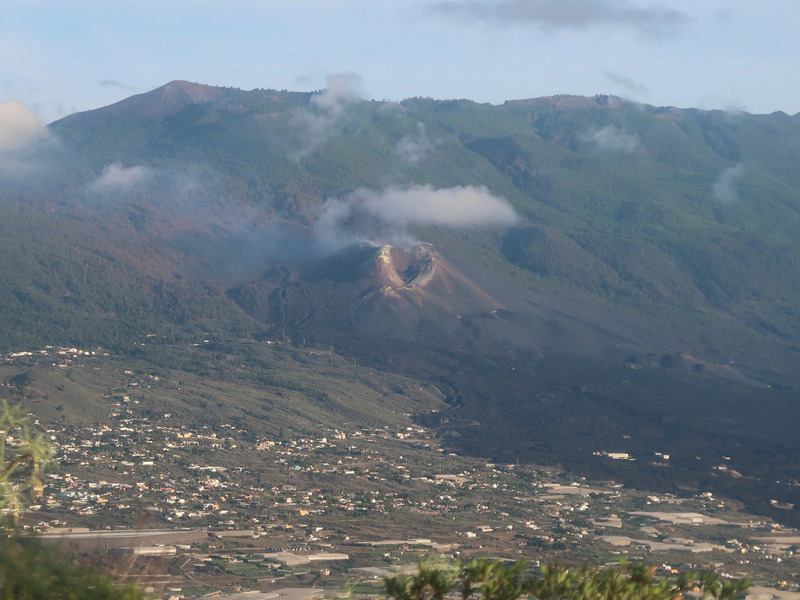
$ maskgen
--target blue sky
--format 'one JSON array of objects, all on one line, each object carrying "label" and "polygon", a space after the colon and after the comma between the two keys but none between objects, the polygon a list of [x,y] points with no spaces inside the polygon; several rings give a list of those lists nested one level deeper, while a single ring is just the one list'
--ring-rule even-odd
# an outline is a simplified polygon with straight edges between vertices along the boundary
[{"label": "blue sky", "polygon": [[768,113],[779,110],[792,114],[800,112],[800,2],[789,0],[427,0],[0,0],[0,101],[19,100],[45,123],[77,111],[99,107],[178,79],[243,88],[324,89],[328,75],[351,72],[360,77],[363,97],[396,100],[414,96],[473,99],[484,103],[558,94],[615,94],[649,104]]}]

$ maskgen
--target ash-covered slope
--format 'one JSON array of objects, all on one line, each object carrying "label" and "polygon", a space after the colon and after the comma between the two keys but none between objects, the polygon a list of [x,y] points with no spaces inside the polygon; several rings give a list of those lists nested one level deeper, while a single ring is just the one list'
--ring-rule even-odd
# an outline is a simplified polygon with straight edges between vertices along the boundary
[{"label": "ash-covered slope", "polygon": [[325,257],[301,264],[272,267],[263,277],[233,289],[229,294],[247,313],[262,322],[286,331],[302,331],[304,338],[331,341],[343,333],[451,350],[464,349],[485,353],[506,352],[512,348],[545,352],[561,352],[573,355],[622,359],[623,354],[642,352],[644,347],[624,325],[607,321],[600,315],[578,310],[573,312],[552,298],[535,294],[523,299],[501,281],[483,276],[479,284],[435,250],[430,243],[405,248],[361,243],[352,245]]},{"label": "ash-covered slope", "polygon": [[427,343],[443,346],[458,342],[467,332],[462,320],[480,316],[489,316],[501,308],[500,304],[453,267],[428,244],[399,248],[386,245],[354,244],[327,256],[303,264],[269,269],[264,277],[233,290],[230,294],[247,312],[263,322],[287,329],[299,328],[322,337],[330,337],[330,329],[372,336],[384,336],[408,342]]}]

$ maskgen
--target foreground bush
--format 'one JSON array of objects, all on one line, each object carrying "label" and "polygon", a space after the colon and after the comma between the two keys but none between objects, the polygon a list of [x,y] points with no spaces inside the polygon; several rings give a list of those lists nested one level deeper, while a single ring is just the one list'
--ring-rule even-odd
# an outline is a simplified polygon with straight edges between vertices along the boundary
[{"label": "foreground bush", "polygon": [[30,429],[29,416],[21,405],[10,405],[3,399],[0,408],[0,514],[0,526],[7,528],[17,528],[27,497],[35,501],[42,493],[42,472],[52,456],[52,449],[43,439],[42,433],[36,434]]},{"label": "foreground bush", "polygon": [[21,405],[9,405],[4,399],[0,404],[0,600],[142,600],[145,596],[136,585],[120,586],[105,573],[78,565],[56,548],[46,546],[34,539],[27,539],[19,537],[19,520],[23,513],[27,499],[35,500],[42,495],[42,472],[52,456],[52,449],[42,436],[31,429],[29,416]]},{"label": "foreground bush", "polygon": [[0,540],[0,600],[142,600],[147,596],[134,584],[121,587],[105,573],[76,564],[56,548],[45,546],[36,540],[20,539],[14,536],[2,536]]},{"label": "foreground bush", "polygon": [[722,581],[714,573],[689,572],[673,577],[655,578],[656,568],[637,564],[623,564],[618,567],[591,568],[543,567],[537,571],[527,571],[525,562],[521,561],[509,566],[501,562],[483,558],[477,558],[469,562],[460,562],[454,565],[422,563],[417,573],[397,575],[384,580],[383,589],[388,598],[395,600],[443,600],[448,594],[458,593],[463,600],[478,598],[485,600],[515,600],[528,597],[544,600],[674,600],[690,590],[704,599],[735,600],[743,596],[750,583],[746,580]]}]

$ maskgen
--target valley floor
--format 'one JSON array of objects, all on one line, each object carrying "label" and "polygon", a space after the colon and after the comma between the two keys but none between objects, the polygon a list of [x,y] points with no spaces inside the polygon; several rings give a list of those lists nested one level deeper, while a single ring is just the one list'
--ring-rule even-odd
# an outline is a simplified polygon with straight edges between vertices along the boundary
[{"label": "valley floor", "polygon": [[[379,594],[381,578],[431,556],[448,559],[481,555],[536,564],[565,563],[612,564],[625,559],[656,565],[662,573],[698,567],[796,592],[800,561],[800,533],[743,512],[740,504],[703,492],[681,496],[634,490],[612,481],[590,482],[556,468],[491,463],[446,452],[431,431],[400,414],[393,424],[320,426],[315,433],[282,438],[261,433],[240,422],[214,425],[155,410],[139,390],[176,384],[159,376],[125,368],[124,362],[115,366],[127,374],[125,382],[103,397],[90,418],[79,423],[43,409],[37,424],[57,449],[57,464],[47,478],[44,499],[25,516],[28,529],[147,585],[164,598],[194,598],[214,592],[296,590],[281,594],[300,599],[350,587],[358,594]],[[64,354],[54,348],[47,358],[55,372],[91,372],[112,358],[73,349]],[[44,396],[28,400],[34,408],[45,403]]]}]

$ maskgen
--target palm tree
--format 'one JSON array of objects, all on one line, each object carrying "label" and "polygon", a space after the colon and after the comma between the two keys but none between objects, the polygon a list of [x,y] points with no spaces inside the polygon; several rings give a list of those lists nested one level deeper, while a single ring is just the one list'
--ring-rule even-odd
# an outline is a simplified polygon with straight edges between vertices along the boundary
[{"label": "palm tree", "polygon": [[526,567],[526,562],[521,560],[508,567],[500,562],[492,571],[489,578],[482,587],[482,595],[485,600],[515,600],[527,594],[528,590],[526,581],[521,577]]},{"label": "palm tree", "polygon": [[384,579],[383,584],[384,593],[395,600],[442,600],[455,586],[457,579],[456,569],[426,561],[419,565],[418,571],[414,575],[400,574]]},{"label": "palm tree", "polygon": [[475,593],[490,577],[493,571],[500,563],[496,562],[484,557],[478,557],[467,563],[459,562],[459,574],[461,581],[461,590],[462,600],[469,600]]}]

